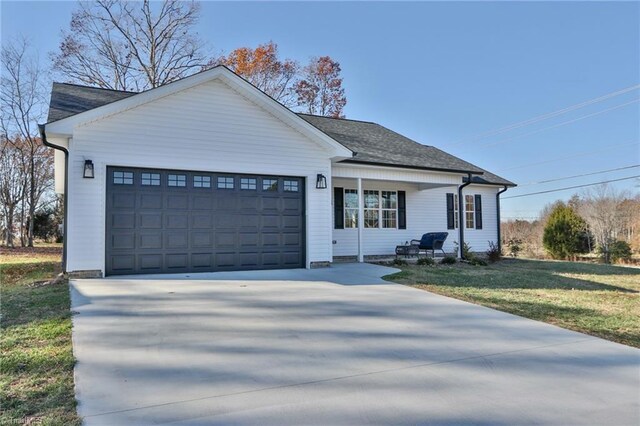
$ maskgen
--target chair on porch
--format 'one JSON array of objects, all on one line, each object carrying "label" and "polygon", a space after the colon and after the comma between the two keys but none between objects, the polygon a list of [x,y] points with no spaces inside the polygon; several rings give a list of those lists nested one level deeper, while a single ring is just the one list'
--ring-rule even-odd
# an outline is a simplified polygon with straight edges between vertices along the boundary
[{"label": "chair on porch", "polygon": [[446,257],[446,254],[443,249],[444,243],[448,235],[448,232],[434,232],[424,234],[420,240],[411,240],[411,245],[417,245],[420,250],[425,250],[427,256],[428,254],[428,250],[432,251],[432,257],[435,257],[435,251],[440,250]]}]

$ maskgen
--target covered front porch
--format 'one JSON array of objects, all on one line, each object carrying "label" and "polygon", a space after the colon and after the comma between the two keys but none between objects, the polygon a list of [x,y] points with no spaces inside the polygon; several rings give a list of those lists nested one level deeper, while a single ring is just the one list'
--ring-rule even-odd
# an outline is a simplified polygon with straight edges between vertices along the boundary
[{"label": "covered front porch", "polygon": [[419,239],[425,232],[449,232],[443,249],[448,254],[457,255],[458,229],[448,229],[447,216],[447,194],[455,194],[462,183],[462,174],[429,172],[418,170],[402,170],[391,168],[357,165],[342,166],[333,167],[332,185],[333,195],[333,223],[332,244],[334,261],[342,261],[352,259],[362,262],[366,259],[387,258],[395,258],[395,247],[409,243],[413,239]]}]

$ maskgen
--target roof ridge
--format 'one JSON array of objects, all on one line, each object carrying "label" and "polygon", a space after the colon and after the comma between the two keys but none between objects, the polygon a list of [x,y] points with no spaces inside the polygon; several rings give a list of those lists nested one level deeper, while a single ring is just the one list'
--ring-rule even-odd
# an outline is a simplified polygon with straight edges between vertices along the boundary
[{"label": "roof ridge", "polygon": [[78,83],[58,82],[54,81],[53,84],[57,84],[71,86],[79,87],[89,89],[94,89],[115,92],[123,93],[138,94],[143,92],[130,91],[114,89],[85,85],[77,84]]},{"label": "roof ridge", "polygon": [[353,119],[341,117],[333,117],[314,114],[310,114],[306,113],[296,112],[295,114],[299,115],[303,115],[313,117],[317,117],[321,118],[338,120],[347,121],[361,122],[364,123],[373,124],[384,127],[380,124],[375,122],[370,121]]}]

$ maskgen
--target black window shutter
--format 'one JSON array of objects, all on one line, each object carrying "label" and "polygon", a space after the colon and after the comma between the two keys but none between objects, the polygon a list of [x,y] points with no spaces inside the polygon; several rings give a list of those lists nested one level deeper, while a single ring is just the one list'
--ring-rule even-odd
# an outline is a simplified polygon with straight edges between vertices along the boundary
[{"label": "black window shutter", "polygon": [[479,194],[475,194],[475,219],[476,229],[482,229],[482,210],[481,195]]},{"label": "black window shutter", "polygon": [[344,193],[343,188],[339,187],[334,187],[334,225],[335,229],[344,229]]},{"label": "black window shutter", "polygon": [[407,224],[406,221],[406,191],[398,191],[398,229],[406,229]]},{"label": "black window shutter", "polygon": [[454,201],[454,194],[452,193],[447,193],[446,196],[446,202],[447,224],[447,229],[454,229],[455,227],[455,221],[454,214],[455,216]]}]

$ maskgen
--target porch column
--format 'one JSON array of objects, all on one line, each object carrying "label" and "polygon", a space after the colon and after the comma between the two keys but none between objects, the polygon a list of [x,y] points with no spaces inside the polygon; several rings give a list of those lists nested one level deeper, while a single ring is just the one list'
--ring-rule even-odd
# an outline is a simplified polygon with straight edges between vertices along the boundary
[{"label": "porch column", "polygon": [[364,199],[362,185],[362,179],[357,177],[358,210],[358,218],[357,222],[358,228],[358,262],[364,262],[363,241],[364,217]]}]

